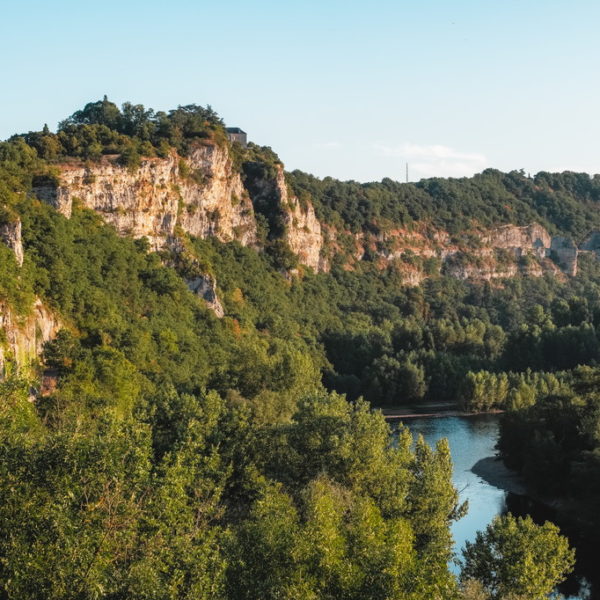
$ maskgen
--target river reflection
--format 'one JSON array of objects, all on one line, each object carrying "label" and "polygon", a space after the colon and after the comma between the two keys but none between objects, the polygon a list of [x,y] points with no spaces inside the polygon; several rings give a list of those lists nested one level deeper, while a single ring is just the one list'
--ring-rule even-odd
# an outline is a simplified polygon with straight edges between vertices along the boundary
[{"label": "river reflection", "polygon": [[[523,497],[508,496],[506,492],[489,484],[471,471],[474,464],[481,459],[494,455],[499,425],[499,415],[479,415],[467,417],[423,417],[406,419],[404,423],[415,436],[421,434],[430,445],[434,445],[440,438],[448,438],[454,465],[453,482],[459,492],[461,502],[467,500],[470,506],[467,515],[451,527],[458,556],[466,541],[474,541],[477,530],[484,530],[496,515],[506,512],[508,507],[513,513],[522,515],[532,512],[532,505],[524,502]],[[580,577],[573,577],[563,592],[569,600],[589,600],[598,598],[586,591],[587,585],[579,584]],[[457,567],[453,565],[453,570],[457,572]],[[534,520],[537,515],[532,513]]]}]

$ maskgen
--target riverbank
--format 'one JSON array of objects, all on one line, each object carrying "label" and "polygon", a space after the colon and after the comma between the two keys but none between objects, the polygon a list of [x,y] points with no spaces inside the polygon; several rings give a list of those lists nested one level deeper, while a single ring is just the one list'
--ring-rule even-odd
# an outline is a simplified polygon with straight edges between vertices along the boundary
[{"label": "riverbank", "polygon": [[528,495],[527,489],[523,478],[516,472],[506,467],[500,458],[492,456],[478,460],[470,470],[482,479],[487,483],[502,490],[519,495]]},{"label": "riverbank", "polygon": [[433,418],[456,417],[467,417],[479,415],[496,414],[501,414],[505,411],[498,409],[494,409],[483,412],[473,412],[461,410],[456,404],[443,403],[445,404],[436,403],[438,404],[426,404],[415,406],[400,406],[380,409],[386,420],[392,420],[418,418]]}]

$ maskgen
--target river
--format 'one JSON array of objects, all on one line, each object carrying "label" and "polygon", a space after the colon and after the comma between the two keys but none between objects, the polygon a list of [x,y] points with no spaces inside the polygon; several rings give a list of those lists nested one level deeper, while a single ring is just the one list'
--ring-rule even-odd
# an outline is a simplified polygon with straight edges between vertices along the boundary
[{"label": "river", "polygon": [[[494,455],[499,425],[499,415],[479,415],[466,417],[449,416],[439,417],[422,417],[406,419],[404,422],[414,435],[421,434],[430,445],[434,445],[440,438],[448,438],[454,465],[453,481],[460,494],[461,501],[468,500],[469,510],[466,516],[451,527],[455,542],[455,548],[458,556],[466,541],[474,541],[477,530],[484,530],[496,515],[504,513],[510,508],[511,512],[523,515],[530,512],[535,521],[546,517],[543,510],[524,497],[509,493],[488,483],[470,470],[480,460]],[[572,576],[560,590],[568,600],[598,600],[598,593],[591,592],[591,586],[579,571]]]}]

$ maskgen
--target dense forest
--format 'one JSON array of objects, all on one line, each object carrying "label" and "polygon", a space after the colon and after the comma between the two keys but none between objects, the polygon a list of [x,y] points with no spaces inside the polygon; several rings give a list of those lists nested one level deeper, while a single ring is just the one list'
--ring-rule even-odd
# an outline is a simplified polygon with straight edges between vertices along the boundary
[{"label": "dense forest", "polygon": [[597,213],[597,204],[600,200],[600,176],[591,177],[584,173],[567,172],[560,174],[541,172],[532,177],[521,171],[506,173],[493,169],[488,169],[471,178],[453,179],[426,179],[414,184],[404,184],[388,179],[374,183],[341,182],[331,178],[320,179],[298,171],[288,174],[292,187],[297,194],[311,199],[322,222],[347,225],[353,231],[393,224],[406,226],[421,221],[427,221],[454,234],[462,233],[477,223],[484,226],[505,223],[525,225],[535,222],[541,223],[550,230],[580,238],[600,223]]},{"label": "dense forest", "polygon": [[[497,282],[461,281],[439,274],[414,287],[406,286],[396,265],[363,260],[350,269],[335,261],[330,273],[284,272],[286,249],[277,244],[277,222],[263,205],[265,251],[182,234],[178,247],[151,253],[146,240],[120,237],[92,211],[76,206],[69,220],[36,198],[30,189],[37,180],[56,177],[59,163],[112,156],[134,171],[143,156],[186,155],[197,142],[228,145],[243,176],[279,163],[271,149],[231,145],[219,116],[209,107],[185,106],[163,114],[128,103],[120,109],[105,99],[76,112],[57,127],[15,136],[0,145],[0,224],[21,221],[25,260],[20,268],[11,250],[0,243],[0,304],[25,319],[37,297],[61,319],[62,328],[30,371],[18,374],[8,355],[0,395],[0,598],[304,599],[543,598],[572,566],[573,557],[555,527],[539,528],[528,520],[499,519],[465,551],[460,580],[448,570],[453,548],[448,526],[465,511],[452,484],[448,444],[432,449],[402,428],[395,438],[376,407],[457,401],[467,410],[506,409],[500,449],[508,465],[521,470],[544,494],[572,490],[585,521],[600,527],[593,509],[600,497],[597,383],[600,352],[600,262],[591,256],[581,257],[578,277],[517,277]],[[553,231],[579,238],[599,224],[600,178],[575,173],[526,175],[488,170],[470,179],[360,184],[290,172],[286,181],[298,198],[311,201],[321,222],[356,232],[427,221],[456,235],[474,225],[540,222]],[[199,272],[214,276],[225,315],[219,320],[185,282]],[[552,563],[532,584],[531,572],[501,574],[517,555],[521,564]],[[503,534],[519,541],[510,548],[495,548],[495,566],[485,559]],[[38,388],[42,373],[55,382],[48,390]],[[554,549],[553,558],[535,555],[540,547]]]}]

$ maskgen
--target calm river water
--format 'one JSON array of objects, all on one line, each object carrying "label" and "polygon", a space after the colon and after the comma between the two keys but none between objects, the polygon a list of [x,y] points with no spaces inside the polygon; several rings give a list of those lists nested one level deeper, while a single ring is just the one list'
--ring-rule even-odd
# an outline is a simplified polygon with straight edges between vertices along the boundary
[{"label": "calm river water", "polygon": [[[473,541],[477,531],[485,529],[495,515],[507,512],[507,504],[513,513],[533,512],[531,506],[524,502],[522,497],[517,497],[487,483],[471,471],[472,466],[481,459],[494,455],[498,432],[499,415],[480,415],[467,417],[423,417],[406,419],[404,422],[414,435],[421,434],[430,445],[434,445],[440,438],[448,438],[454,464],[454,484],[460,493],[461,501],[469,500],[469,513],[462,519],[454,524],[452,528],[458,554],[466,541]],[[569,600],[597,600],[597,593],[592,594],[586,581],[578,574],[570,580],[562,591]],[[534,519],[540,515],[532,514]]]}]

